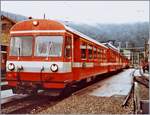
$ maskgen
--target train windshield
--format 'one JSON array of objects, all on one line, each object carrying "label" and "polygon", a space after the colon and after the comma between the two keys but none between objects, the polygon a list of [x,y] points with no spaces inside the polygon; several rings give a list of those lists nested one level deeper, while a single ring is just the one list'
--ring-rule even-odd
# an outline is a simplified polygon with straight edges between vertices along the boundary
[{"label": "train windshield", "polygon": [[35,45],[36,43],[35,48],[35,56],[42,56],[55,57],[59,57],[63,54],[62,53],[63,37],[61,36],[39,36],[35,38]]},{"label": "train windshield", "polygon": [[31,56],[32,54],[32,43],[33,39],[32,41],[33,38],[30,36],[24,36],[26,37],[23,36],[21,37],[13,37],[11,38],[10,47],[10,55],[13,56]]}]

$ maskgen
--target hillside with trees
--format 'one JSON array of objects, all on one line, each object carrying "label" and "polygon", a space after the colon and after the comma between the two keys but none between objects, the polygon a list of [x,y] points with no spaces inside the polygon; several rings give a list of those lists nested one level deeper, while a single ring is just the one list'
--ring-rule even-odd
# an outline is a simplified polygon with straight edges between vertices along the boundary
[{"label": "hillside with trees", "polygon": [[[87,24],[81,24],[77,23],[79,24],[72,22],[63,22],[65,23],[69,26],[87,35],[100,42],[106,42],[110,40],[111,40],[115,41],[115,45],[118,46],[118,42],[121,42],[121,46],[124,47],[125,47],[125,44],[128,43],[128,46],[131,47],[143,47],[146,40],[147,41],[148,41],[149,35],[149,23],[147,22],[142,22],[130,24],[126,23],[127,24],[101,24],[99,23],[91,25]],[[23,20],[27,19],[27,17],[20,15],[12,13],[2,11],[1,14],[2,16],[2,14],[9,17],[10,18],[17,21],[17,22]]]},{"label": "hillside with trees", "polygon": [[116,47],[118,42],[121,42],[121,46],[124,47],[125,47],[125,44],[128,43],[128,46],[131,47],[143,47],[146,40],[147,42],[149,38],[149,23],[147,22],[142,22],[142,23],[124,24],[97,24],[93,25],[83,24],[78,24],[69,23],[68,25],[85,34],[95,39],[100,42],[106,42],[110,40],[115,41]]}]

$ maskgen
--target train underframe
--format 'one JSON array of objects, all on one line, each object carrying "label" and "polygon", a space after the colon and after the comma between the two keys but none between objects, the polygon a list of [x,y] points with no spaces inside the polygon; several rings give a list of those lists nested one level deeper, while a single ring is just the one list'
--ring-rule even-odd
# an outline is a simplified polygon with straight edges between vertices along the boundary
[{"label": "train underframe", "polygon": [[[49,78],[49,75],[45,74],[44,73],[42,77],[38,76],[41,74],[35,75],[37,74],[33,74],[33,77],[32,74],[30,73],[29,72],[27,76],[27,73],[7,73],[7,75],[8,85],[13,88],[12,89],[14,94],[28,94],[30,95],[37,94],[39,90],[43,90],[44,91],[46,95],[55,96],[56,96],[69,92],[70,88],[77,87],[85,84],[86,83],[90,82],[98,76],[99,77],[98,75],[105,74],[115,73],[122,70],[124,68],[118,68],[116,71],[115,69],[109,72],[105,72],[107,71],[97,74],[89,75],[88,78],[85,74],[86,77],[82,78],[76,77],[72,75],[77,75],[77,70],[76,72],[75,70],[76,74],[71,73],[65,74],[60,76],[59,74],[57,75],[55,74],[53,78],[51,74]],[[32,76],[32,80],[31,81],[31,76]],[[30,77],[27,77],[28,75]],[[15,79],[12,79],[13,78]]]}]

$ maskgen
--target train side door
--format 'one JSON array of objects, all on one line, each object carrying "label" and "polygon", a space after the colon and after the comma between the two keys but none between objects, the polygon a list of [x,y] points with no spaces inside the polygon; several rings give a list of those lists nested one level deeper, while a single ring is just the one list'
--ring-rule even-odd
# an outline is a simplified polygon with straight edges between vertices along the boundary
[{"label": "train side door", "polygon": [[65,38],[65,60],[68,62],[72,62],[73,60],[73,38],[72,34],[67,34]]}]

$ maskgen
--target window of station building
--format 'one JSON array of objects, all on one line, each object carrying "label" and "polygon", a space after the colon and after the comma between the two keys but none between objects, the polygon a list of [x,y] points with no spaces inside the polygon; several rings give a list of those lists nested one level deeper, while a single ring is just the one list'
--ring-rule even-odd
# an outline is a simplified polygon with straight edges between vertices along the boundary
[{"label": "window of station building", "polygon": [[97,59],[97,49],[98,48],[94,47],[94,59]]},{"label": "window of station building", "polygon": [[81,59],[86,59],[86,52],[87,46],[85,42],[81,42],[80,46],[81,52]]},{"label": "window of station building", "polygon": [[3,24],[2,25],[2,30],[7,30],[7,24],[5,23]]},{"label": "window of station building", "polygon": [[71,37],[67,36],[66,38],[65,45],[65,56],[67,57],[71,57],[71,49],[72,41]]},{"label": "window of station building", "polygon": [[88,45],[88,59],[92,59],[93,57],[92,50],[92,46],[90,45]]}]

